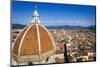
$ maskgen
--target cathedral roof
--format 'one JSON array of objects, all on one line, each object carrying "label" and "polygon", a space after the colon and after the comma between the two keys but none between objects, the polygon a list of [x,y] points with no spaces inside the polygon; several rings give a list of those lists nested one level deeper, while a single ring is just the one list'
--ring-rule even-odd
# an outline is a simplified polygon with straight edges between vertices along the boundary
[{"label": "cathedral roof", "polygon": [[37,61],[45,59],[50,56],[54,54],[54,46],[53,39],[50,33],[49,32],[42,24],[38,23],[39,21],[39,17],[36,17],[40,15],[38,13],[35,9],[34,16],[34,23],[31,24],[24,28],[21,32],[17,37],[15,41],[13,49],[13,53],[14,59],[18,61],[18,62],[31,61]]},{"label": "cathedral roof", "polygon": [[47,30],[42,24],[31,24],[31,25],[25,28],[19,35],[16,40],[14,44],[14,49],[13,47],[14,50],[12,51],[16,54],[23,55],[27,55],[31,54],[35,55],[36,54],[48,52],[48,51],[53,50],[53,42],[51,36],[51,35]]}]

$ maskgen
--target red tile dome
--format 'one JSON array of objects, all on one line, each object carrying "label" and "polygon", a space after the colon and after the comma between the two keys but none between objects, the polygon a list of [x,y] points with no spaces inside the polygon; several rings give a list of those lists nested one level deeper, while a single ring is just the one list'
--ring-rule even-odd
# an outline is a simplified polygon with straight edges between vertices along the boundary
[{"label": "red tile dome", "polygon": [[35,13],[33,17],[34,17],[34,23],[31,24],[23,29],[23,31],[19,34],[14,43],[13,52],[13,58],[18,62],[24,62],[37,61],[35,62],[40,61],[49,57],[55,54],[54,47],[53,39],[51,35],[45,27],[41,24],[39,22],[39,14],[37,17],[36,13],[37,15],[38,13],[35,9]]}]

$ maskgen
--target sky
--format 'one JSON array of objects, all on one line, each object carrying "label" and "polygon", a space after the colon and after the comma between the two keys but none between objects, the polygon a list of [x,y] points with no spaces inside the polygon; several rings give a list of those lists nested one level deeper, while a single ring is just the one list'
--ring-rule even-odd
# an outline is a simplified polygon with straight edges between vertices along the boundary
[{"label": "sky", "polygon": [[12,4],[12,23],[23,24],[28,25],[26,24],[30,24],[33,18],[32,16],[34,12],[35,7],[34,9],[35,4],[37,6],[37,10],[40,16],[41,23],[46,26],[59,26],[63,25],[78,26],[87,26],[94,25],[96,24],[95,20],[96,22],[96,7],[94,6],[79,5],[65,4],[50,3],[34,2],[27,2],[17,1],[13,1]]}]

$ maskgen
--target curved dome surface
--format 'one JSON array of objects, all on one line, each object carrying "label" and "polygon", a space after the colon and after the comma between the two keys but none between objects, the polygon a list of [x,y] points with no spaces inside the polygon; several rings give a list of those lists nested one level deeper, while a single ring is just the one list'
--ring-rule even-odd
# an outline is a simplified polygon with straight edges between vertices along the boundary
[{"label": "curved dome surface", "polygon": [[39,61],[47,58],[55,53],[54,51],[53,40],[51,35],[48,31],[42,24],[34,23],[28,26],[20,33],[16,39],[15,43],[14,44],[13,51],[13,55],[14,59],[18,62],[22,62],[35,61]]}]

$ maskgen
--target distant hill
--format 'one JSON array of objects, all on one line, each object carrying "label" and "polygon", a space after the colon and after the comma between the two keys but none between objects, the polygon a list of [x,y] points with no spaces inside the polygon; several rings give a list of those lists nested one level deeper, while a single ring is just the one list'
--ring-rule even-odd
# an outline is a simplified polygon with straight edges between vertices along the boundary
[{"label": "distant hill", "polygon": [[22,28],[26,27],[26,25],[20,24],[12,24],[12,29],[24,29]]},{"label": "distant hill", "polygon": [[[84,29],[95,30],[96,28],[96,26],[94,25],[86,27],[80,26],[73,26],[63,25],[61,26],[46,26],[46,28],[51,29],[72,29],[70,30],[79,29]],[[18,24],[12,24],[12,28],[15,29],[24,29],[22,28],[26,27],[26,25]]]},{"label": "distant hill", "polygon": [[78,26],[73,26],[63,25],[61,26],[45,26],[49,29],[84,29],[84,27]]},{"label": "distant hill", "polygon": [[95,30],[96,28],[96,26],[94,25],[86,27],[80,26],[72,26],[65,25],[61,26],[45,26],[49,29],[72,29],[70,30],[79,29],[84,29]]},{"label": "distant hill", "polygon": [[88,27],[87,28],[92,30],[96,30],[96,26],[94,25]]}]

